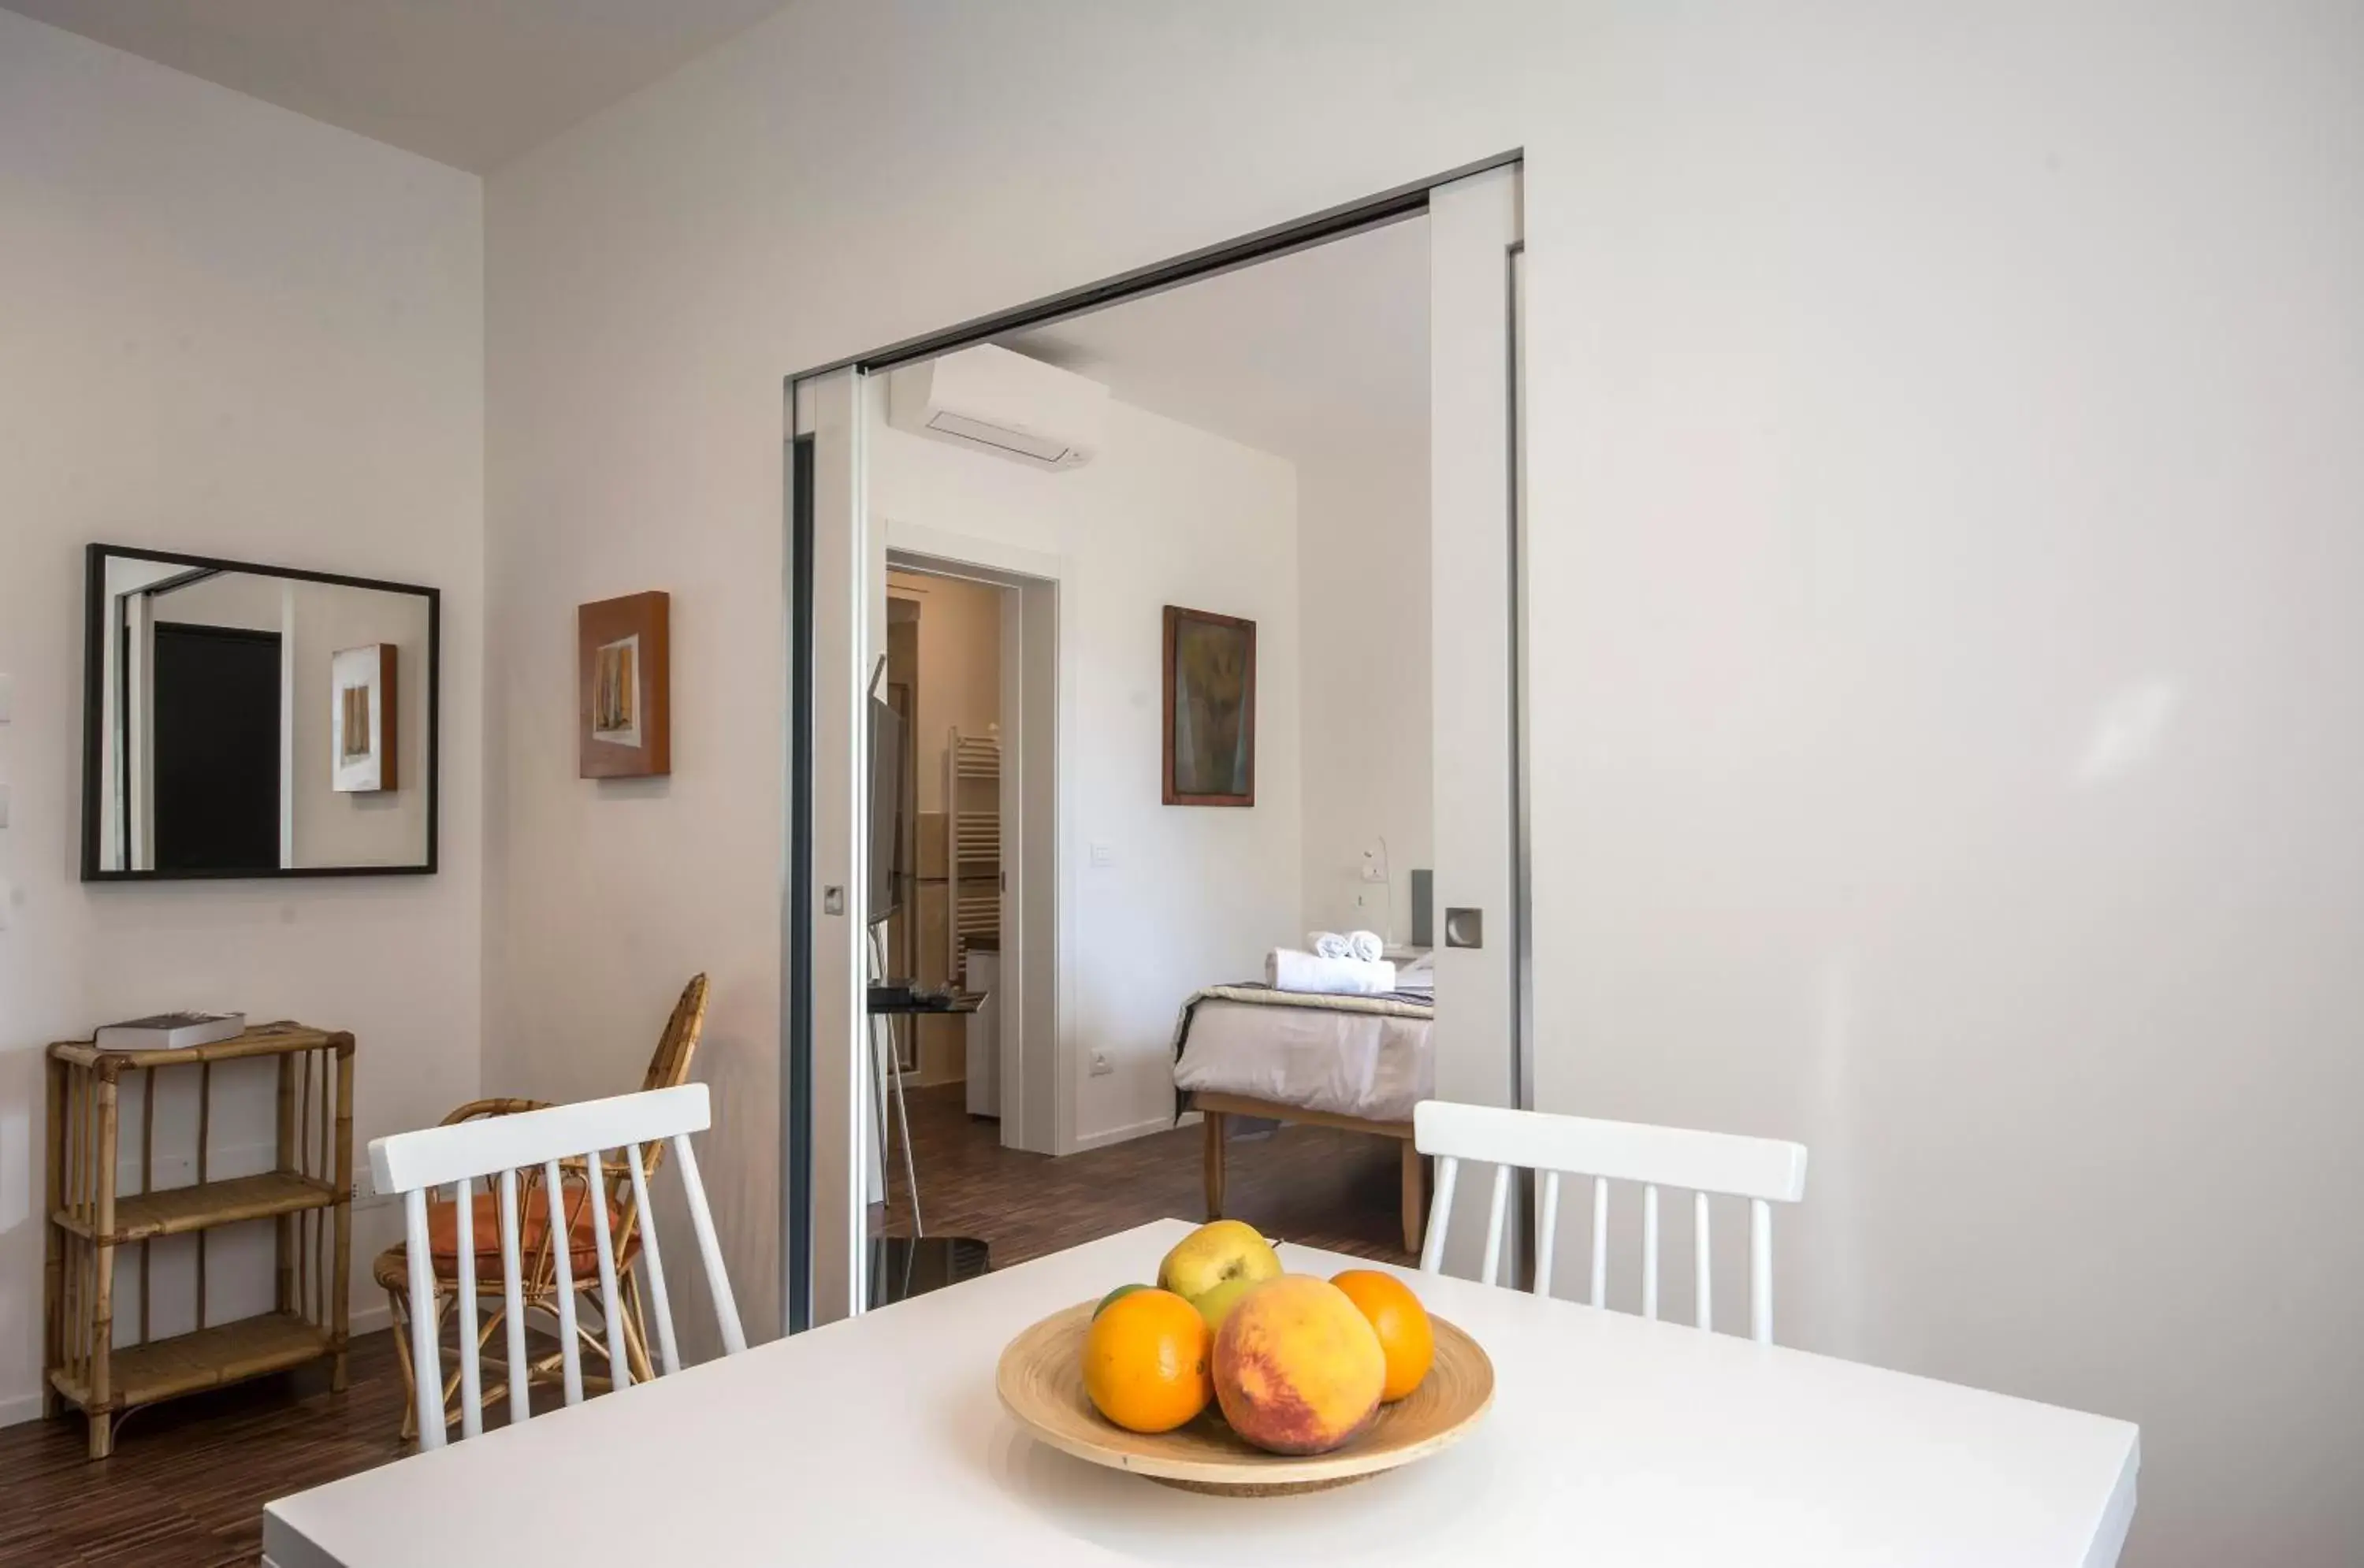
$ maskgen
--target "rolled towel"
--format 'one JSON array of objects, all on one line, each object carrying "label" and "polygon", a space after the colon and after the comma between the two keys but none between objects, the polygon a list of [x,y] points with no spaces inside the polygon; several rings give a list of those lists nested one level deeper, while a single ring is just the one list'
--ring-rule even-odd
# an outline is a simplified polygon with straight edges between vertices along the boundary
[{"label": "rolled towel", "polygon": [[1385,995],[1394,991],[1396,984],[1395,965],[1386,962],[1367,962],[1351,958],[1328,958],[1298,950],[1275,949],[1267,955],[1266,980],[1274,989],[1291,992],[1345,995]]},{"label": "rolled towel", "polygon": [[1343,959],[1355,956],[1350,938],[1335,931],[1319,930],[1308,933],[1308,947],[1317,956],[1326,959]]},{"label": "rolled towel", "polygon": [[1366,962],[1378,962],[1385,955],[1385,943],[1377,934],[1366,929],[1358,929],[1344,935],[1349,956]]}]

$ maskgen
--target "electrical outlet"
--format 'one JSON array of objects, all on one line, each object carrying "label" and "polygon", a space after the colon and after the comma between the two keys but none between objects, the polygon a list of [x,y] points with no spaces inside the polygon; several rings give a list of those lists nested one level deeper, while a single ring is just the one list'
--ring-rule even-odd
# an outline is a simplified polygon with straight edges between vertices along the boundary
[{"label": "electrical outlet", "polygon": [[351,1199],[355,1211],[373,1210],[396,1205],[397,1201],[394,1195],[376,1191],[367,1165],[363,1162],[356,1165],[351,1184]]},{"label": "electrical outlet", "polygon": [[1112,1062],[1106,1051],[1094,1050],[1090,1057],[1090,1076],[1110,1075],[1113,1072]]}]

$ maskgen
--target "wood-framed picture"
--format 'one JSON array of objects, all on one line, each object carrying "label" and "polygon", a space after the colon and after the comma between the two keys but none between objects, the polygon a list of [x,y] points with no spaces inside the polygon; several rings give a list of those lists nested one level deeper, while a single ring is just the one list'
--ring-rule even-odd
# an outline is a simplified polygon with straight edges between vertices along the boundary
[{"label": "wood-framed picture", "polygon": [[669,691],[669,595],[649,592],[578,606],[578,775],[585,778],[629,778],[670,774]]},{"label": "wood-framed picture", "polygon": [[1170,606],[1164,608],[1162,778],[1165,805],[1249,806],[1254,806],[1256,629],[1254,620]]},{"label": "wood-framed picture", "polygon": [[334,651],[331,661],[331,788],[336,793],[380,793],[398,789],[398,730],[397,645],[376,643]]}]

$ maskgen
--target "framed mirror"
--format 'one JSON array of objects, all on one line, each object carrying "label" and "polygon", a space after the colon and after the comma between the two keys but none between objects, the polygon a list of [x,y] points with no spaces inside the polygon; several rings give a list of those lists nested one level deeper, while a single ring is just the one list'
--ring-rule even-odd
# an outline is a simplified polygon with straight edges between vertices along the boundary
[{"label": "framed mirror", "polygon": [[437,868],[440,592],[433,588],[95,543],[87,550],[83,879],[92,881],[432,873]]}]

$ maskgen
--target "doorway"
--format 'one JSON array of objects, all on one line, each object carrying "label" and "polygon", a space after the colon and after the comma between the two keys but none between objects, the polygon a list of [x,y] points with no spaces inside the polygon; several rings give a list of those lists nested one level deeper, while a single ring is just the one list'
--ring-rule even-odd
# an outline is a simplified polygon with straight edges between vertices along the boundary
[{"label": "doorway", "polygon": [[201,872],[277,865],[281,858],[281,767],[282,639],[280,633],[225,626],[158,621],[152,627],[150,679],[153,686],[151,751],[154,866],[160,871]]},{"label": "doorway", "polygon": [[[910,1081],[985,1125],[1002,1148],[1048,1154],[1060,1151],[1072,1112],[1059,1092],[1068,1051],[1060,978],[1067,961],[1061,766],[1064,720],[1061,631],[1063,562],[881,516],[890,686],[896,624],[908,624],[918,679],[909,935],[914,974],[984,1000],[976,1014],[925,1021],[918,1034]],[[916,1176],[923,1202],[928,1173],[922,1162]]]},{"label": "doorway", "polygon": [[[801,653],[790,691],[798,703],[788,897],[792,973],[810,977],[784,1041],[790,1327],[861,1309],[864,1138],[857,1064],[864,966],[847,891],[865,886],[865,761],[856,728],[860,671],[893,632],[866,590],[885,578],[888,552],[912,542],[876,492],[873,448],[893,445],[875,415],[898,371],[994,348],[1054,369],[1058,344],[1019,340],[1119,302],[1169,296],[1187,284],[1248,274],[1330,242],[1419,219],[1430,279],[1422,300],[1430,336],[1414,438],[1430,458],[1417,483],[1430,521],[1414,554],[1433,641],[1421,658],[1422,696],[1433,706],[1433,762],[1422,764],[1434,824],[1428,865],[1382,834],[1335,875],[1390,883],[1380,904],[1402,936],[1435,932],[1435,1089],[1444,1098],[1516,1104],[1522,1082],[1513,257],[1519,241],[1515,159],[795,380],[791,387],[793,616]],[[1054,888],[1129,884],[1136,901],[1161,895],[1217,904],[1243,878],[1285,863],[1291,890],[1299,889],[1301,856],[1257,850],[1257,824],[1308,805],[1294,776],[1277,781],[1278,764],[1300,747],[1256,741],[1255,766],[1266,774],[1232,802],[1170,799],[1158,808],[1154,762],[1160,677],[1132,674],[1142,606],[1096,598],[1087,622],[1091,635],[1117,640],[1076,664],[1095,676],[1054,677],[1061,730],[1077,684],[1103,704],[1089,726],[1094,753],[1053,765],[1045,785],[1062,796],[1083,776],[1115,792],[1066,829],[1054,828]],[[1073,1098],[1087,1084],[1103,1113],[1110,1103],[1150,1118],[1094,1131],[1129,1139],[1175,1121],[1171,1051],[1145,1042],[1109,1067],[1099,1061],[1110,1016],[1069,1006],[1076,981],[1072,965],[1046,978],[1065,1012],[1086,1014],[1092,1037],[1054,1076],[1054,1134],[1075,1139]],[[1090,460],[1089,441],[973,417],[973,395],[922,406],[916,416],[932,439],[1000,438],[1004,460],[1058,473]],[[1277,619],[1232,601],[1268,592],[1280,568],[1182,575],[1144,600],[1153,625],[1158,598],[1238,622]],[[1248,953],[1303,938],[1310,900],[1255,918]],[[1277,705],[1289,681],[1272,679],[1294,657],[1294,637],[1269,635],[1259,645],[1258,698]],[[1198,967],[1199,982],[1234,982],[1251,966],[1236,952]],[[1189,833],[1229,844],[1230,859],[1176,848],[1184,812],[1195,814]],[[1185,998],[1168,977],[1141,990],[1167,1017]],[[1145,784],[1148,814],[1104,838],[1101,821],[1134,810]],[[1198,506],[1199,530],[1233,517],[1229,501]],[[1096,903],[1087,921],[1095,935],[1126,931]],[[1145,963],[1165,951],[1147,937],[1118,951]],[[1083,570],[1076,581],[1105,593],[1105,568]],[[1337,889],[1347,906],[1368,908],[1369,894]]]}]

